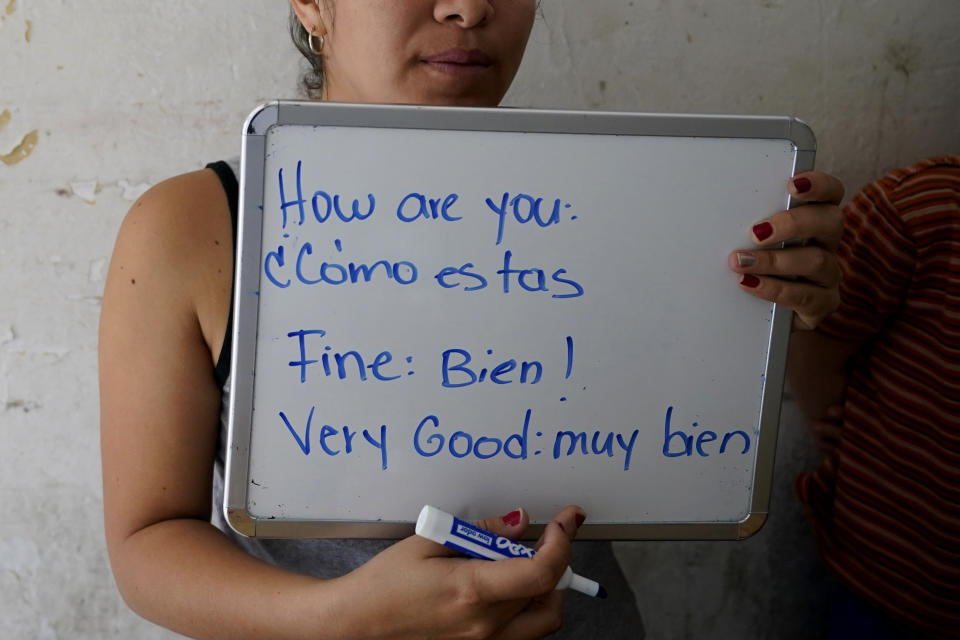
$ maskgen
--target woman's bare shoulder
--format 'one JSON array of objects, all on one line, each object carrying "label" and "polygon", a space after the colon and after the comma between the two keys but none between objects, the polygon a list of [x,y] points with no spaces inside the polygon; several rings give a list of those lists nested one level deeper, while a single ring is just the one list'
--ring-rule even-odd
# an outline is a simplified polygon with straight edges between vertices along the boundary
[{"label": "woman's bare shoulder", "polygon": [[194,316],[199,323],[206,343],[214,353],[218,353],[229,304],[233,254],[232,232],[227,197],[216,175],[211,170],[199,170],[168,179],[152,187],[131,206],[119,230],[110,267],[107,295],[123,286],[138,287],[139,292],[175,311]]},{"label": "woman's bare shoulder", "polygon": [[125,242],[137,245],[139,249],[154,253],[151,249],[159,251],[171,258],[179,257],[192,263],[191,254],[200,259],[208,252],[204,251],[197,254],[195,250],[204,246],[223,247],[229,251],[231,243],[230,215],[225,194],[215,174],[209,170],[200,170],[173,177],[157,184],[146,192],[132,205],[123,222],[118,238],[118,243]]}]

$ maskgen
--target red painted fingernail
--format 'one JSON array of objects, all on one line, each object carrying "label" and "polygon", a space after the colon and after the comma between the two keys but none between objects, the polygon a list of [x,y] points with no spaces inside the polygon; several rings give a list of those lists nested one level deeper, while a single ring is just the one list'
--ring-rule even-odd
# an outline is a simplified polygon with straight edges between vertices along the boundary
[{"label": "red painted fingernail", "polygon": [[521,520],[522,514],[520,510],[515,510],[501,517],[502,521],[509,526],[515,526],[519,524]]},{"label": "red painted fingernail", "polygon": [[754,226],[752,231],[757,240],[762,242],[773,235],[774,230],[772,224],[768,222],[764,222]]},{"label": "red painted fingernail", "polygon": [[575,522],[577,527],[579,528],[584,522],[586,518],[586,516],[578,512],[575,516]]},{"label": "red painted fingernail", "polygon": [[798,178],[794,179],[794,186],[797,192],[801,194],[809,191],[812,187],[812,183],[809,178],[803,177]]},{"label": "red painted fingernail", "polygon": [[749,288],[756,288],[759,286],[760,282],[759,278],[751,274],[744,274],[741,279],[740,282],[741,285]]}]

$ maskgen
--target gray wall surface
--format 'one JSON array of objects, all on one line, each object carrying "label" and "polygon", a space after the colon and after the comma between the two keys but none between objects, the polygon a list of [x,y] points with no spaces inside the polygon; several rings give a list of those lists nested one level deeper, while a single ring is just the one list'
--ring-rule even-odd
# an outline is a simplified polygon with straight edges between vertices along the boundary
[{"label": "gray wall surface", "polygon": [[[143,190],[165,178],[238,153],[242,119],[257,103],[270,99],[296,97],[297,57],[285,32],[286,3],[91,0],[67,4],[52,0],[0,0],[0,319],[0,629],[4,637],[39,639],[174,638],[130,613],[116,593],[104,551],[99,464],[96,347],[100,297],[113,240],[126,209]],[[545,0],[524,66],[506,102],[516,106],[668,112],[796,115],[811,124],[821,143],[817,166],[842,178],[850,193],[885,171],[929,155],[960,152],[960,4],[955,0],[725,0]],[[822,633],[830,584],[817,561],[813,540],[791,487],[795,474],[816,464],[816,456],[789,396],[784,409],[771,516],[761,533],[741,543],[620,542],[616,549],[634,586],[651,638],[812,638]]]}]

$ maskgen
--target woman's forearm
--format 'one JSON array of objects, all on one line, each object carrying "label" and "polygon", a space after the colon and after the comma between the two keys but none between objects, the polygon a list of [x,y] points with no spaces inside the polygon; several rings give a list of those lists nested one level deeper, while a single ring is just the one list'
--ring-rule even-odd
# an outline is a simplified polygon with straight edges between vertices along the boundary
[{"label": "woman's forearm", "polygon": [[196,519],[175,519],[150,525],[111,546],[111,561],[120,592],[129,606],[143,617],[190,637],[215,640],[329,638],[346,637],[347,629],[338,626],[344,619],[337,598],[336,581],[325,581],[279,569],[257,560],[236,547],[211,524]]},{"label": "woman's forearm", "polygon": [[849,361],[856,349],[854,345],[827,337],[817,331],[795,331],[791,339],[788,361],[788,372],[791,388],[801,411],[808,421],[821,420],[825,418],[829,407],[842,404],[847,382],[847,370]]}]

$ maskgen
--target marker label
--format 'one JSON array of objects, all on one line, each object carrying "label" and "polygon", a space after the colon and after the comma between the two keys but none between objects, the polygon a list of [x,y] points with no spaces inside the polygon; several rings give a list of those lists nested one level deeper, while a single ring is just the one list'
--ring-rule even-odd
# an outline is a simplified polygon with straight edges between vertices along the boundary
[{"label": "marker label", "polygon": [[[512,558],[532,558],[536,552],[530,548],[455,517],[427,504],[421,511],[416,524],[416,534],[472,557],[489,560],[498,560]],[[606,592],[598,583],[573,573],[568,566],[556,589],[570,588],[594,597],[606,598]]]}]

